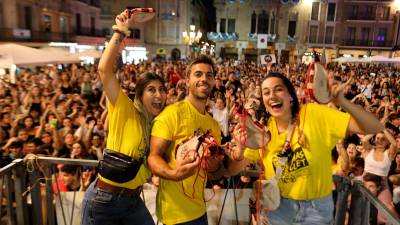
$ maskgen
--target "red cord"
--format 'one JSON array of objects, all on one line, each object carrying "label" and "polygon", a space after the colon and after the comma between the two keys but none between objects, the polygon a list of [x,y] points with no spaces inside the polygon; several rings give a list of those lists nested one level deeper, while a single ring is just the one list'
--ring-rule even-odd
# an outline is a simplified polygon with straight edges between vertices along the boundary
[{"label": "red cord", "polygon": [[[200,157],[200,161],[199,166],[197,170],[195,179],[192,186],[193,190],[191,196],[187,194],[183,185],[183,181],[181,181],[181,184],[184,195],[189,198],[194,199],[195,199],[196,188],[196,184],[199,177],[202,178],[202,187],[204,187],[207,179],[207,176],[203,176],[200,174],[201,170],[201,166],[203,161],[205,162],[205,166],[204,171],[207,171],[208,169],[208,155],[207,157],[204,155],[206,151],[208,151],[210,146],[215,146],[220,147],[220,145],[214,140],[210,141],[210,140],[205,138],[204,142],[207,144],[204,148],[204,149],[201,156]],[[205,200],[204,190],[202,193],[202,195],[203,201],[207,202],[211,200],[215,195],[215,191],[213,189],[213,193],[212,196],[209,200]],[[186,154],[187,154],[190,152],[188,151]]]}]

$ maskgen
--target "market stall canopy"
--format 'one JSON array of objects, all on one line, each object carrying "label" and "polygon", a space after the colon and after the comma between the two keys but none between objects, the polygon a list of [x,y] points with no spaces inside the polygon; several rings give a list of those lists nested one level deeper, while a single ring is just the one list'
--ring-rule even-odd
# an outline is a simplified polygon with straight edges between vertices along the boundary
[{"label": "market stall canopy", "polygon": [[56,55],[50,53],[46,51],[25,46],[16,44],[0,44],[0,53],[2,60],[2,67],[7,68],[11,67],[12,63],[18,66],[39,65],[55,63],[60,63]]},{"label": "market stall canopy", "polygon": [[61,48],[51,47],[47,47],[40,49],[49,53],[47,54],[51,54],[57,62],[58,63],[62,64],[75,63],[80,61],[79,56],[75,54],[71,53],[67,50]]}]

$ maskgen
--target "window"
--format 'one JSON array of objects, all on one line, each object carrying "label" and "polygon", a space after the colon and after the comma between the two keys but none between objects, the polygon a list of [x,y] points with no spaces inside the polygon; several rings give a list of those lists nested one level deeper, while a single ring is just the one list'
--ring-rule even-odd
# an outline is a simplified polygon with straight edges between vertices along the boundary
[{"label": "window", "polygon": [[49,15],[43,15],[43,23],[44,31],[47,32],[51,32],[51,16]]},{"label": "window", "polygon": [[256,24],[257,16],[255,12],[254,10],[251,16],[251,31],[249,32],[253,33],[256,33]]},{"label": "window", "polygon": [[221,33],[225,33],[226,31],[226,19],[221,19],[220,22],[220,31]]},{"label": "window", "polygon": [[383,20],[389,20],[390,14],[390,7],[382,7],[382,12],[381,16],[382,15],[380,19]]},{"label": "window", "polygon": [[319,4],[321,3],[317,2],[313,2],[312,5],[311,20],[318,20],[319,16]]},{"label": "window", "polygon": [[76,15],[76,34],[81,34],[81,16],[78,12]]},{"label": "window", "polygon": [[378,34],[376,38],[377,41],[384,42],[386,38],[387,32],[387,28],[379,28],[378,30]]},{"label": "window", "polygon": [[107,36],[110,35],[110,29],[108,28],[103,28],[102,30],[102,34],[103,36]]},{"label": "window", "polygon": [[352,46],[355,42],[356,27],[355,29],[355,27],[348,27],[347,32],[347,44],[351,44]]},{"label": "window", "polygon": [[357,17],[357,15],[359,10],[358,5],[353,5],[351,8],[351,13],[349,17],[349,19],[356,19]]},{"label": "window", "polygon": [[135,28],[135,29],[132,30],[132,38],[136,39],[140,39],[141,34],[140,29]]},{"label": "window", "polygon": [[96,31],[95,22],[95,18],[93,17],[92,16],[90,21],[91,21],[90,25],[91,23],[90,29],[91,27],[91,35],[95,35],[95,29]]},{"label": "window", "polygon": [[234,33],[235,31],[235,19],[228,19],[228,33]]},{"label": "window", "polygon": [[367,4],[366,9],[364,16],[364,19],[370,20],[374,19],[373,7],[368,5]]},{"label": "window", "polygon": [[291,20],[289,21],[288,30],[288,34],[290,37],[294,37],[296,33],[296,25],[297,21],[293,20]]},{"label": "window", "polygon": [[309,41],[309,43],[315,43],[317,42],[318,26],[310,26]]},{"label": "window", "polygon": [[25,28],[28,29],[32,29],[32,8],[28,6],[26,7],[24,7],[25,23]]},{"label": "window", "polygon": [[271,25],[270,32],[268,33],[275,34],[275,17],[274,13],[272,13],[271,18]]},{"label": "window", "polygon": [[264,9],[261,14],[258,17],[258,26],[257,33],[265,34],[268,33],[269,21],[269,17],[267,13],[266,13]]},{"label": "window", "polygon": [[111,8],[112,10],[112,6],[110,5],[109,4],[107,1],[103,1],[101,5],[101,14],[106,15],[111,15],[112,13]]},{"label": "window", "polygon": [[140,29],[135,28],[131,28],[130,30],[131,32],[131,36],[130,34],[129,38],[140,39]]},{"label": "window", "polygon": [[328,21],[335,21],[335,17],[336,3],[329,3],[328,5],[327,20]]},{"label": "window", "polygon": [[60,24],[60,32],[63,33],[67,33],[67,20],[65,16],[60,16],[59,22]]},{"label": "window", "polygon": [[328,44],[332,44],[333,42],[334,27],[330,26],[328,26],[326,27],[325,36],[325,43]]},{"label": "window", "polygon": [[368,27],[363,27],[361,30],[361,44],[364,45],[368,46],[369,39],[370,33],[370,28]]}]

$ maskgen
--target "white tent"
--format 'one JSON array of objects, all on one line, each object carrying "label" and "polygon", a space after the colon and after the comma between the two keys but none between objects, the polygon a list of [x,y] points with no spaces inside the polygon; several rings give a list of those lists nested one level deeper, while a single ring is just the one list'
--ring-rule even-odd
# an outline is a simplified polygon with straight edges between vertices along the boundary
[{"label": "white tent", "polygon": [[40,65],[52,63],[57,63],[57,59],[54,55],[42,50],[29,47],[16,44],[0,44],[0,53],[1,57],[0,59],[2,67],[9,68],[13,64],[18,66],[35,65]]},{"label": "white tent", "polygon": [[10,55],[5,55],[7,54],[0,53],[0,68],[10,68],[14,63],[14,62]]},{"label": "white tent", "polygon": [[101,52],[94,49],[90,49],[82,52],[75,53],[80,57],[85,57],[100,58],[102,54]]},{"label": "white tent", "polygon": [[359,58],[355,57],[340,57],[332,60],[333,62],[346,63],[359,63],[363,62],[363,60]]},{"label": "white tent", "polygon": [[76,55],[71,53],[66,50],[60,48],[52,47],[47,47],[40,49],[47,52],[53,56],[57,63],[73,63],[78,62],[80,61],[79,56]]},{"label": "white tent", "polygon": [[374,56],[372,56],[367,58],[363,58],[363,62],[370,63],[389,63],[396,62],[393,59],[378,55]]}]

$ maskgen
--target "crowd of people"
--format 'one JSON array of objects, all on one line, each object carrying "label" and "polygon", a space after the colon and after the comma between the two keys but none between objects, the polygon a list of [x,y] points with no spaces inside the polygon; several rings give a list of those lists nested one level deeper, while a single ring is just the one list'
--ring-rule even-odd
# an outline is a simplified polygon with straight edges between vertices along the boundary
[{"label": "crowd of people", "polygon": [[[280,185],[282,199],[280,209],[269,214],[271,221],[279,224],[290,223],[291,216],[296,218],[296,212],[288,211],[291,206],[303,200],[318,199],[311,205],[319,207],[319,214],[304,206],[304,212],[318,216],[305,218],[298,224],[328,223],[332,220],[330,200],[326,201],[332,190],[332,174],[346,176],[365,182],[366,187],[380,199],[396,216],[400,211],[400,76],[400,70],[393,66],[378,64],[345,64],[329,63],[325,65],[329,78],[342,85],[331,85],[332,101],[324,106],[314,103],[307,90],[307,65],[262,65],[252,62],[213,59],[202,55],[193,61],[165,61],[151,60],[132,65],[115,66],[119,45],[125,34],[125,15],[121,14],[114,34],[98,65],[69,65],[60,69],[55,66],[45,66],[32,69],[21,69],[14,83],[7,73],[0,81],[0,126],[1,168],[15,159],[36,156],[50,156],[75,159],[100,159],[99,168],[84,167],[58,166],[59,176],[54,191],[87,190],[84,201],[83,224],[91,224],[95,218],[100,224],[115,220],[128,224],[134,218],[139,218],[143,221],[153,221],[137,195],[152,173],[159,187],[157,215],[163,224],[178,224],[190,221],[206,224],[207,219],[202,191],[205,186],[215,189],[227,187],[227,179],[244,169],[259,169],[257,160],[262,159],[267,178],[274,177],[276,167],[283,167],[282,180],[288,181]],[[200,128],[202,133],[209,129],[213,142],[230,150],[221,151],[222,158],[212,157],[205,163],[197,156],[178,158],[174,150],[185,140],[191,137]],[[238,106],[244,107],[250,118],[268,128],[271,140],[265,144],[268,152],[261,146],[256,157],[248,156],[255,151],[247,148],[244,138],[253,138],[241,124]],[[257,178],[238,174],[235,178],[235,188],[250,188]],[[122,159],[121,152],[135,160],[124,159],[127,167],[116,168],[110,160],[114,157]],[[95,203],[106,199],[116,201],[119,206],[111,210]],[[98,189],[113,193],[124,191],[126,198],[120,198],[116,195],[98,195]],[[288,163],[277,164],[277,155],[285,153]],[[385,218],[378,213],[377,224],[385,223]],[[196,179],[208,177],[208,181],[205,185]],[[93,211],[100,212],[103,216],[93,217]],[[136,171],[132,178],[128,166]]]},{"label": "crowd of people", "polygon": [[[76,66],[72,65],[60,70],[55,67],[39,67],[34,70],[21,70],[16,83],[11,83],[7,74],[1,79],[0,98],[0,135],[2,167],[9,163],[14,159],[23,158],[29,154],[80,159],[102,159],[109,129],[107,103],[97,70],[97,65]],[[400,147],[399,128],[400,124],[399,103],[400,78],[398,69],[385,65],[349,65],[327,64],[327,68],[330,75],[347,84],[344,93],[347,99],[376,115],[386,127],[385,131],[377,135],[354,135],[339,141],[332,151],[333,166],[332,173],[352,177],[361,181],[364,173],[379,175],[379,194],[387,205],[395,211],[400,199],[400,155],[396,152]],[[215,85],[206,104],[206,109],[220,125],[222,144],[232,140],[232,133],[237,122],[235,115],[235,106],[243,103],[253,119],[265,124],[268,118],[262,98],[262,82],[270,71],[279,72],[285,75],[294,85],[299,102],[304,103],[309,100],[304,90],[307,71],[307,65],[277,66],[260,66],[254,63],[226,61],[222,61],[216,65]],[[139,75],[145,72],[151,72],[163,78],[166,82],[166,104],[169,105],[185,99],[188,89],[185,80],[186,61],[168,62],[149,61],[136,65],[126,65],[118,69],[117,76],[123,91],[133,102],[135,98],[135,86]],[[237,187],[251,187],[251,181],[257,179],[239,175],[236,179]],[[210,188],[226,188],[226,178],[208,184]],[[96,171],[91,168],[86,168],[91,170],[91,176],[84,176],[88,179],[94,179]],[[370,166],[375,163],[382,169],[375,172]],[[256,163],[248,168],[258,167]],[[336,107],[331,102],[330,107]],[[369,174],[366,179],[371,179]]]}]

